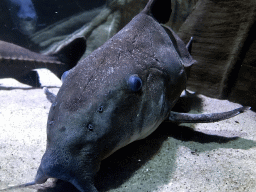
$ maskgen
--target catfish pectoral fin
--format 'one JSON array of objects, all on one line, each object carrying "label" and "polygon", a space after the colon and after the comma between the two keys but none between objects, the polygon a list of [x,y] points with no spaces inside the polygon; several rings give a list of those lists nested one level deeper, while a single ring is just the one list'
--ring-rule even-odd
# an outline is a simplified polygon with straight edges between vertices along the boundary
[{"label": "catfish pectoral fin", "polygon": [[169,118],[168,120],[175,123],[208,123],[215,122],[227,119],[235,116],[245,111],[250,109],[252,107],[244,106],[230,111],[220,113],[202,114],[192,114],[184,113],[170,112]]},{"label": "catfish pectoral fin", "polygon": [[54,103],[56,98],[56,95],[49,91],[47,87],[44,87],[43,90],[46,96],[47,100],[51,102],[52,103]]}]

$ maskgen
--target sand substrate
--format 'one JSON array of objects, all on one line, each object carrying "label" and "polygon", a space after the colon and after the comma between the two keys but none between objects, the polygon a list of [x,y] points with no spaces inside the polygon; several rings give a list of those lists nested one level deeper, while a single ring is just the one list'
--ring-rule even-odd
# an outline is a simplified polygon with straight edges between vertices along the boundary
[{"label": "sand substrate", "polygon": [[[164,123],[151,135],[146,139],[132,143],[118,151],[102,162],[101,168],[95,179],[96,187],[101,191],[131,192],[129,191],[145,192],[158,191],[193,192],[206,191],[211,192],[234,191],[243,191],[252,192],[256,191],[256,113],[250,110],[242,114],[230,119],[215,123],[203,124],[185,124],[177,125],[169,123]],[[51,104],[46,98],[41,88],[35,89],[11,79],[0,79],[0,189],[32,181],[35,176],[46,145],[46,126],[48,114]],[[202,113],[221,112],[239,107],[240,105],[224,100],[211,99],[199,94],[191,112]],[[35,186],[23,189],[11,190],[14,191],[66,192],[77,191],[68,183],[52,179],[44,185]],[[57,93],[61,84],[60,80],[46,69],[38,70],[42,85],[48,87],[52,92]]]}]

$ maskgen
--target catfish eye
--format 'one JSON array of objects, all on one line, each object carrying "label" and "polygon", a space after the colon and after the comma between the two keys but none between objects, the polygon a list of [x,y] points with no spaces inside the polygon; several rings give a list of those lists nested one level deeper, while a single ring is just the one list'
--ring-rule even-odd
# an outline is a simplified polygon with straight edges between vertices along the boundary
[{"label": "catfish eye", "polygon": [[128,84],[129,85],[131,90],[135,92],[139,91],[141,89],[142,85],[142,80],[136,75],[132,75],[129,77]]},{"label": "catfish eye", "polygon": [[66,71],[62,74],[61,78],[62,84],[64,82],[66,78],[69,73],[69,69],[68,71]]}]

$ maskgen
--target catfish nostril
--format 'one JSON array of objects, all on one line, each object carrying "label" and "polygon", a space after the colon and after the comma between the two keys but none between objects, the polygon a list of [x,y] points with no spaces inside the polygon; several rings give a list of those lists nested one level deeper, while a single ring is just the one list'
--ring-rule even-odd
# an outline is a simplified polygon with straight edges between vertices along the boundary
[{"label": "catfish nostril", "polygon": [[66,129],[64,126],[60,128],[60,132],[64,132]]},{"label": "catfish nostril", "polygon": [[97,111],[100,113],[104,112],[103,111],[103,106],[100,106]]},{"label": "catfish nostril", "polygon": [[88,124],[88,126],[87,126],[90,131],[93,131],[93,125],[92,124]]}]

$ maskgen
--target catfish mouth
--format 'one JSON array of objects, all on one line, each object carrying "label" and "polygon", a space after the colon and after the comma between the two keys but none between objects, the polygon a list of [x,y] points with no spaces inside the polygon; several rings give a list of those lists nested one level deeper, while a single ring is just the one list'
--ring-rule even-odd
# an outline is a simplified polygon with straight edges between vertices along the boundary
[{"label": "catfish mouth", "polygon": [[43,171],[42,167],[40,166],[37,172],[36,178],[35,179],[35,183],[38,184],[42,184],[46,182],[48,178],[51,178],[47,176],[46,176]]},{"label": "catfish mouth", "polygon": [[60,159],[60,154],[55,154],[54,151],[51,151],[47,150],[43,156],[35,178],[35,183],[40,184],[44,183],[46,182],[48,178],[55,178],[60,179],[65,181],[69,181],[69,177],[70,178],[73,176],[69,174],[69,169],[67,169],[68,165],[66,165],[66,163],[62,161],[57,160]]},{"label": "catfish mouth", "polygon": [[42,184],[46,182],[49,178],[54,178],[58,179],[72,183],[73,183],[72,180],[74,179],[69,179],[72,177],[70,176],[63,176],[66,174],[56,172],[56,173],[53,172],[60,169],[56,167],[54,169],[49,172],[45,172],[42,167],[41,164],[37,172],[37,174],[35,179],[35,183],[38,184]]},{"label": "catfish mouth", "polygon": [[[48,146],[48,148],[43,156],[35,178],[35,184],[41,184],[46,182],[48,178],[54,178],[62,180],[74,184],[83,179],[87,180],[91,180],[99,169],[98,159],[96,158],[95,154],[90,153],[85,151],[82,145],[79,151],[69,147],[54,147]],[[83,154],[81,157],[81,153]],[[68,149],[63,148],[69,148]]]},{"label": "catfish mouth", "polygon": [[[73,161],[72,162],[71,160],[72,164],[66,164],[62,162],[58,162],[58,160],[54,158],[48,160],[48,154],[50,153],[46,153],[43,157],[40,165],[37,172],[34,182],[28,183],[28,185],[41,184],[45,183],[49,178],[53,178],[67,182],[68,182],[81,191],[94,191],[96,192],[97,190],[94,185],[93,182],[94,175],[89,175],[91,174],[84,175],[79,168],[81,165],[80,166]],[[91,167],[90,164],[89,167]],[[70,167],[69,169],[67,168]]]}]

